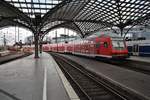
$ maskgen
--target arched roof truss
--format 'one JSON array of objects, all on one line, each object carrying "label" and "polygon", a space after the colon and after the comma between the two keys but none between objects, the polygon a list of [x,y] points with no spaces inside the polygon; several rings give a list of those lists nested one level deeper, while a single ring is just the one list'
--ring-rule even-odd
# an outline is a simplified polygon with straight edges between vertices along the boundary
[{"label": "arched roof truss", "polygon": [[[0,20],[4,17],[11,17],[13,22],[14,20],[17,21],[17,22],[29,27],[31,29],[35,31],[37,27],[40,31],[46,32],[58,27],[64,27],[73,29],[79,32],[83,37],[95,31],[109,27],[117,27],[120,29],[122,29],[129,25],[132,26],[136,25],[143,24],[149,25],[150,13],[150,1],[148,0],[23,0],[25,1],[19,0],[1,0],[1,4],[0,11]],[[5,13],[5,11],[9,12],[10,13]],[[35,24],[37,20],[38,24]],[[11,8],[13,9],[8,9]]]}]

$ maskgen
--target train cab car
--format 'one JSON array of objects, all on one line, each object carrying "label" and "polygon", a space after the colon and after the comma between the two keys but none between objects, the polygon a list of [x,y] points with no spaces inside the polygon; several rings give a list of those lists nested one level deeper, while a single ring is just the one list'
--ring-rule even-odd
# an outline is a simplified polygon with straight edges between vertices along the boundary
[{"label": "train cab car", "polygon": [[94,34],[91,36],[85,39],[92,43],[92,45],[95,44],[95,48],[94,52],[95,51],[94,53],[96,57],[100,57],[111,58],[127,58],[128,56],[128,51],[125,43],[122,37],[118,36],[117,34],[111,33],[103,34],[98,33]]},{"label": "train cab car", "polygon": [[112,44],[111,42],[112,46],[112,57],[113,57],[116,58],[114,57],[121,58],[125,58],[129,57],[127,47],[125,42],[123,38],[119,36],[114,36],[116,37],[111,37],[111,40]]}]

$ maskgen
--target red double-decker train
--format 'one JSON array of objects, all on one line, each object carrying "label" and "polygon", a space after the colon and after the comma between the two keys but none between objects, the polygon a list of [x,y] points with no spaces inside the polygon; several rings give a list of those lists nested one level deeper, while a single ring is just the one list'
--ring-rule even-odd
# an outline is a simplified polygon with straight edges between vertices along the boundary
[{"label": "red double-decker train", "polygon": [[121,37],[116,34],[112,33],[107,33],[105,34],[103,33],[98,32],[88,37],[83,39],[79,39],[66,43],[49,44],[43,46],[43,51],[62,52],[60,53],[70,53],[72,54],[85,56],[92,57],[96,57],[113,58],[125,58],[129,57],[128,55],[128,51],[125,42],[122,37]]}]

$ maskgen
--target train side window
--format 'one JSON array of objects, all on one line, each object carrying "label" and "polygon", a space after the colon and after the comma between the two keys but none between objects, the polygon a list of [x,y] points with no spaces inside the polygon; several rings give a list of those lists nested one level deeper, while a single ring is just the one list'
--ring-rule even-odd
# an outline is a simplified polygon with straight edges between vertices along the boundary
[{"label": "train side window", "polygon": [[106,42],[104,42],[104,47],[107,48],[108,48],[108,43]]}]

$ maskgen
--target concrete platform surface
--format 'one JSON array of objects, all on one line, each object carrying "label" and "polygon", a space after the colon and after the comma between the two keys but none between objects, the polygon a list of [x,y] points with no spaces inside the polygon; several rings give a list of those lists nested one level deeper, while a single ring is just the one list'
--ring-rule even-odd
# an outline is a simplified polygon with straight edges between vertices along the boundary
[{"label": "concrete platform surface", "polygon": [[0,59],[0,64],[2,64],[9,61],[22,57],[28,54],[22,53],[16,53],[14,54],[10,54],[5,56],[1,56]]},{"label": "concrete platform surface", "polygon": [[66,55],[60,54],[78,63],[83,66],[87,69],[94,72],[99,75],[106,78],[107,79],[113,83],[114,83],[119,86],[127,90],[129,90],[139,95],[144,99],[144,98],[150,100],[150,75],[148,75],[134,71],[123,68],[108,64],[98,61],[94,60],[81,57],[70,55]]},{"label": "concrete platform surface", "polygon": [[150,63],[150,57],[146,57],[134,56],[130,56],[130,58],[127,58],[130,60],[137,61]]},{"label": "concrete platform surface", "polygon": [[68,100],[70,99],[64,87],[61,79],[55,67],[53,59],[49,54],[43,53],[40,57],[39,59],[34,59],[34,55],[33,55],[16,60],[13,61],[2,65],[0,65],[0,100]]}]

